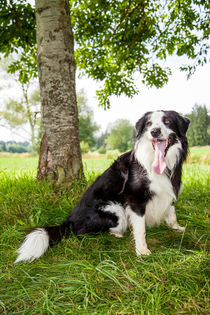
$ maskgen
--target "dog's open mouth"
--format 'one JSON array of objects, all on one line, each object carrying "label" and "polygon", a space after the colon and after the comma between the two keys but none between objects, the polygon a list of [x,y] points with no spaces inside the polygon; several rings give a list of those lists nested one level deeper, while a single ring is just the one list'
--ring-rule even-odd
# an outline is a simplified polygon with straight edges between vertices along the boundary
[{"label": "dog's open mouth", "polygon": [[166,154],[171,142],[170,138],[169,138],[165,140],[159,139],[153,139],[152,142],[153,148],[155,152],[155,157],[152,166],[154,171],[158,174],[162,174],[164,171],[166,167],[166,163],[165,158]]},{"label": "dog's open mouth", "polygon": [[159,146],[162,146],[164,149],[164,155],[165,157],[168,148],[169,148],[171,141],[171,139],[169,138],[165,140],[161,139],[153,139],[152,142],[153,147],[154,151],[157,145]]}]

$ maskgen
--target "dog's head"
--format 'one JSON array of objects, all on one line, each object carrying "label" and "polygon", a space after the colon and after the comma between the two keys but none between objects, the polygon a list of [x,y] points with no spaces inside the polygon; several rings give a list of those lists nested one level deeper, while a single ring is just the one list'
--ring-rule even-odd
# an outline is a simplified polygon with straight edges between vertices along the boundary
[{"label": "dog's head", "polygon": [[[161,174],[165,169],[167,165],[166,157],[174,152],[175,155],[175,144],[177,144],[176,147],[181,146],[181,139],[186,137],[186,133],[189,125],[190,120],[174,111],[157,111],[155,112],[149,112],[144,115],[136,124],[137,137],[137,142],[145,143],[150,150],[153,151],[153,168],[157,174]],[[138,141],[138,140],[142,139],[142,141]]]}]

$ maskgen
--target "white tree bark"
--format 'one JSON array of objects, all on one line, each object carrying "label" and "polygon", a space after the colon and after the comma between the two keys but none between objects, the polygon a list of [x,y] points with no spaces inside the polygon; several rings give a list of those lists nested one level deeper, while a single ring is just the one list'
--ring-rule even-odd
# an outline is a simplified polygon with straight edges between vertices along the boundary
[{"label": "white tree bark", "polygon": [[70,10],[68,0],[36,0],[37,41],[38,51],[37,57],[38,65],[42,111],[42,136],[37,179],[49,177],[59,182],[69,181],[82,175],[82,163],[80,150],[78,113],[76,101],[75,78],[74,43],[70,19]]}]

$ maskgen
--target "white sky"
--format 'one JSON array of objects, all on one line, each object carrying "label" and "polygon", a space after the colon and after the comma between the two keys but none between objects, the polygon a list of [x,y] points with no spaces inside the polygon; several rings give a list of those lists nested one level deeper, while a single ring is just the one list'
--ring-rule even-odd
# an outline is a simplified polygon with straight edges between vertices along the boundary
[{"label": "white sky", "polygon": [[[210,111],[210,64],[208,64],[203,67],[198,68],[195,74],[188,80],[186,78],[186,73],[178,71],[182,61],[177,57],[172,57],[167,64],[167,65],[171,66],[173,74],[169,79],[169,83],[161,89],[152,88],[148,88],[143,85],[139,79],[136,80],[136,84],[140,90],[140,94],[131,99],[123,96],[119,97],[111,97],[111,108],[105,111],[100,107],[98,105],[95,92],[101,85],[88,78],[77,79],[77,90],[84,89],[88,100],[88,105],[92,107],[94,112],[94,119],[101,128],[101,131],[105,131],[108,124],[120,118],[125,118],[130,120],[134,124],[141,116],[146,111],[163,109],[167,110],[175,110],[183,114],[190,113],[195,103],[201,104],[201,105],[205,104]],[[0,77],[0,108],[2,108],[4,102],[10,97],[20,97],[21,91],[20,87],[13,81],[8,80],[8,78]],[[24,141],[28,139],[28,135],[24,132],[20,130],[15,132],[11,132],[7,129],[1,126],[2,124],[0,121],[0,140],[8,141],[9,140]],[[9,89],[6,85],[11,82]]]}]

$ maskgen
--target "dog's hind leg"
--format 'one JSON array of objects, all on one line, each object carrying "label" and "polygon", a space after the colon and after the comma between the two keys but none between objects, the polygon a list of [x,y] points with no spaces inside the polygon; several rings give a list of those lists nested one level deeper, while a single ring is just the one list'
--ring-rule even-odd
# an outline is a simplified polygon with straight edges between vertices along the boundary
[{"label": "dog's hind leg", "polygon": [[185,231],[185,227],[183,227],[178,224],[176,214],[174,205],[172,205],[169,210],[168,215],[165,219],[166,222],[169,228],[171,228],[181,232]]},{"label": "dog's hind leg", "polygon": [[114,213],[118,220],[116,226],[109,229],[109,233],[117,237],[122,237],[125,232],[126,232],[127,228],[127,219],[125,214],[125,210],[121,204],[117,203],[109,202],[111,203],[107,204],[103,211],[112,213],[113,215]]}]

